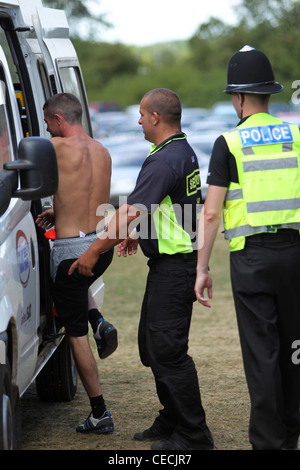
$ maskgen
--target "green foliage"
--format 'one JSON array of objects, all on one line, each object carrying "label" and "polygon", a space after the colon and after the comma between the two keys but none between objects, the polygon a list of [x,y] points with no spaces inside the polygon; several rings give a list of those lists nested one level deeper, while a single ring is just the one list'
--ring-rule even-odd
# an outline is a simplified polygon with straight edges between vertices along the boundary
[{"label": "green foliage", "polygon": [[105,27],[109,27],[113,26],[105,20],[105,14],[96,15],[93,11],[93,7],[97,8],[99,1],[97,0],[42,0],[45,7],[55,8],[60,10],[64,10],[68,19],[70,29],[70,33],[73,38],[78,38],[84,36],[88,39],[98,36],[98,31]]},{"label": "green foliage", "polygon": [[99,93],[107,84],[110,80],[115,78],[123,80],[124,77],[133,76],[138,73],[139,62],[138,58],[132,54],[129,48],[121,44],[98,43],[83,41],[76,39],[73,42],[80,60],[87,89],[96,100]]},{"label": "green foliage", "polygon": [[43,0],[43,4],[48,7],[57,9],[64,10],[69,20],[74,18],[81,19],[89,19],[105,23],[102,16],[103,15],[97,16],[91,12],[91,8],[87,5],[88,3],[96,5],[99,2],[96,0],[89,0],[89,2],[82,0]]},{"label": "green foliage", "polygon": [[[230,26],[215,18],[211,18],[207,23],[200,25],[198,30],[189,41],[159,44],[149,47],[131,47],[120,44],[74,40],[75,45],[81,64],[86,84],[89,100],[114,101],[124,107],[138,102],[147,90],[157,87],[167,87],[176,91],[185,105],[210,108],[213,103],[224,99],[223,91],[226,86],[228,61],[233,54],[246,44],[266,52],[273,66],[276,79],[285,85],[285,91],[272,99],[290,101],[293,90],[292,81],[299,80],[300,44],[300,0],[242,0],[238,7],[239,21],[237,25]],[[81,8],[85,0],[73,0],[69,2],[65,0],[43,0],[49,3],[61,2],[76,12],[74,4]]]}]

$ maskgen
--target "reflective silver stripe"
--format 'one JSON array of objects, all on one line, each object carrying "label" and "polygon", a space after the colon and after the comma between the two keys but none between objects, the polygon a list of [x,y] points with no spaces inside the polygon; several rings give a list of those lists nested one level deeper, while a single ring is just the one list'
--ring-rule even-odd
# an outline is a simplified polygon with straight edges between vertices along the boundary
[{"label": "reflective silver stripe", "polygon": [[231,87],[235,87],[237,86],[242,87],[259,86],[264,85],[277,84],[279,83],[274,80],[270,81],[260,82],[258,82],[242,84],[236,83],[238,84],[229,84],[226,86]]},{"label": "reflective silver stripe", "polygon": [[294,199],[289,199],[275,200],[252,202],[247,203],[247,209],[248,213],[252,213],[270,211],[289,210],[300,209],[300,198],[296,198]]},{"label": "reflective silver stripe", "polygon": [[249,225],[243,225],[245,226],[241,226],[231,229],[225,230],[225,239],[232,239],[238,237],[251,235],[257,233],[267,232],[268,231],[267,226],[263,226],[253,227]]},{"label": "reflective silver stripe", "polygon": [[[225,239],[231,239],[244,236],[248,236],[253,235],[259,233],[263,233],[267,232],[271,233],[270,231],[270,227],[266,226],[260,226],[254,227],[249,225],[245,225],[243,226],[238,227],[231,229],[225,230]],[[284,229],[286,228],[291,229],[295,229],[300,230],[300,223],[292,223],[290,224],[281,224],[279,228],[278,225],[276,228]]]},{"label": "reflective silver stripe", "polygon": [[286,142],[282,144],[282,151],[285,152],[289,152],[293,150],[293,142]]},{"label": "reflective silver stripe", "polygon": [[265,160],[257,160],[247,161],[243,162],[243,168],[244,172],[260,171],[265,170],[272,170],[292,168],[298,168],[298,157],[291,157],[289,158],[284,158]]},{"label": "reflective silver stripe", "polygon": [[244,198],[243,197],[243,191],[240,187],[240,189],[236,189],[228,190],[226,196],[226,201],[236,200]]},{"label": "reflective silver stripe", "polygon": [[245,156],[251,155],[254,155],[254,152],[253,147],[247,146],[249,147],[244,147],[243,146],[242,151]]}]

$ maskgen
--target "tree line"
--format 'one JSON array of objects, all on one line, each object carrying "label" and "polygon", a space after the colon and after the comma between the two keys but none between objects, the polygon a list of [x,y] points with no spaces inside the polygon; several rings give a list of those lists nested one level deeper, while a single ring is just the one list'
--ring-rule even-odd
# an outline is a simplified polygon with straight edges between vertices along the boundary
[{"label": "tree line", "polygon": [[[145,47],[135,47],[117,43],[106,43],[91,37],[83,39],[73,34],[73,41],[79,57],[86,85],[89,101],[98,101],[113,102],[123,107],[139,102],[144,93],[152,88],[161,87],[170,88],[177,92],[185,106],[210,108],[215,102],[227,99],[223,92],[227,83],[227,65],[231,56],[246,44],[261,50],[267,54],[273,66],[276,80],[285,86],[284,91],[274,98],[289,103],[300,79],[299,65],[300,61],[300,0],[242,0],[236,11],[239,19],[234,26],[226,24],[220,19],[211,17],[207,23],[201,24],[195,34],[188,41],[177,41]],[[79,12],[78,4],[85,4],[84,0],[76,0],[72,1],[56,0],[69,5],[76,4]],[[91,17],[91,21],[98,21],[104,26],[104,17],[95,18]],[[44,3],[54,4],[55,0],[44,0]],[[86,9],[82,16],[86,17],[88,13]]]}]

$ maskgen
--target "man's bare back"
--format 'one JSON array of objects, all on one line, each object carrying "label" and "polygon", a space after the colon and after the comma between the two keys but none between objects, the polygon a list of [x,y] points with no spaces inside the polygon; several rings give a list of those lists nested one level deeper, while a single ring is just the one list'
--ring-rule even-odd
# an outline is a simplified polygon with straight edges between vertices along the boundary
[{"label": "man's bare back", "polygon": [[[111,158],[109,152],[103,145],[86,134],[81,123],[81,106],[73,103],[69,104],[65,99],[64,105],[60,104],[60,99],[59,95],[55,105],[47,103],[44,108],[44,117],[48,131],[52,136],[52,140],[56,153],[58,166],[59,180],[58,189],[54,196],[54,211],[48,210],[39,215],[36,223],[41,227],[46,229],[55,224],[56,238],[62,238],[79,236],[80,232],[88,233],[99,229],[99,223],[105,218],[105,205],[109,204],[111,172]],[[101,206],[98,217],[96,214],[98,206]]]},{"label": "man's bare back", "polygon": [[59,184],[58,189],[54,197],[55,219],[56,236],[59,238],[78,236],[80,231],[86,233],[96,230],[97,224],[104,218],[104,212],[103,207],[100,211],[102,215],[96,217],[97,206],[108,204],[110,193],[111,165],[111,159],[108,150],[100,143],[94,140],[85,134],[81,133],[82,134],[69,137],[53,137],[52,142],[56,150],[59,174]]},{"label": "man's bare back", "polygon": [[54,209],[47,210],[38,215],[36,221],[37,225],[46,230],[55,225],[56,235],[50,254],[51,293],[57,314],[58,327],[64,326],[66,333],[69,338],[77,370],[89,398],[91,409],[90,416],[75,430],[82,433],[93,432],[112,432],[114,428],[113,419],[108,411],[102,394],[97,365],[89,343],[88,322],[92,325],[100,358],[108,357],[117,348],[117,332],[114,326],[104,319],[98,309],[89,289],[92,282],[104,273],[112,261],[113,251],[109,250],[98,259],[93,278],[68,275],[68,264],[98,237],[92,235],[79,239],[80,232],[88,233],[97,230],[100,222],[104,217],[104,208],[100,217],[96,216],[98,205],[105,205],[109,202],[111,170],[111,159],[108,151],[104,146],[87,135],[82,125],[82,106],[77,97],[68,93],[59,93],[49,98],[44,105],[44,119],[47,125],[47,130],[51,135],[57,158],[59,178],[58,190],[54,195]]}]

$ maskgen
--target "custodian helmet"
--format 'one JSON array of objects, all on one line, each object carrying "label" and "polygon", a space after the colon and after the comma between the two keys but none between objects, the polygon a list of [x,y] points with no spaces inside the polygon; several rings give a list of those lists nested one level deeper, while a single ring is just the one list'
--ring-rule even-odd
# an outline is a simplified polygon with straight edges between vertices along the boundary
[{"label": "custodian helmet", "polygon": [[272,94],[280,92],[283,90],[283,86],[277,82],[275,80],[272,68],[268,58],[264,53],[249,46],[244,46],[240,51],[233,55],[229,62],[227,76],[227,88],[225,89],[225,93],[243,93],[266,94]]}]

